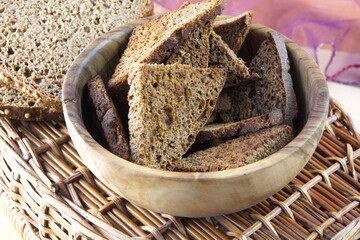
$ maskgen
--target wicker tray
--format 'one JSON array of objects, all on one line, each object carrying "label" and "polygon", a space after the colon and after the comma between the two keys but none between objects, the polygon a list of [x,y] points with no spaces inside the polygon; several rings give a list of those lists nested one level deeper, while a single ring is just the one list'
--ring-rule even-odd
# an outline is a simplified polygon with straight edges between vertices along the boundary
[{"label": "wicker tray", "polygon": [[201,219],[179,218],[159,214],[136,206],[112,191],[89,172],[82,164],[63,123],[47,122],[18,122],[0,118],[0,148],[1,156],[0,197],[4,209],[9,219],[24,239],[152,239],[317,239],[357,239],[360,231],[360,182],[360,142],[350,118],[336,101],[331,100],[328,124],[315,153],[306,166],[291,183],[268,199],[248,209],[232,214]]}]

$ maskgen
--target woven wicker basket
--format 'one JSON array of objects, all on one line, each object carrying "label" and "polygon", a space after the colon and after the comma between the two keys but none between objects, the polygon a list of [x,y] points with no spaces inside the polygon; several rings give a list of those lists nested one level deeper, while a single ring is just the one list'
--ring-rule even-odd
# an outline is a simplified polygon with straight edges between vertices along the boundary
[{"label": "woven wicker basket", "polygon": [[331,100],[328,123],[316,151],[306,166],[291,183],[268,199],[253,207],[233,214],[202,219],[178,218],[167,215],[163,215],[137,207],[112,191],[83,166],[76,151],[73,146],[64,123],[46,122],[18,122],[0,118],[0,143],[1,159],[0,193],[2,205],[10,220],[24,239],[159,239],[318,239],[357,239],[360,231],[360,182],[360,142],[350,118],[336,101]]}]

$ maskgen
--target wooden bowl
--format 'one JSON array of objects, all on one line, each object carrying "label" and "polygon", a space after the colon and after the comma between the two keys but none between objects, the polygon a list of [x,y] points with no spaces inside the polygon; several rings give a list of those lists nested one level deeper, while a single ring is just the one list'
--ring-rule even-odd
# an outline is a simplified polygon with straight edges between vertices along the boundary
[{"label": "wooden bowl", "polygon": [[[118,28],[97,39],[84,50],[73,63],[66,76],[63,87],[63,105],[66,123],[72,139],[85,165],[104,183],[136,205],[158,212],[179,216],[194,217],[212,216],[230,213],[247,208],[265,199],[278,191],[287,184],[299,173],[313,153],[318,143],[323,131],[327,114],[329,97],[327,86],[322,73],[309,55],[291,40],[285,39],[291,65],[291,72],[299,108],[299,114],[296,126],[299,133],[292,141],[281,150],[262,160],[246,166],[223,171],[202,173],[196,172],[174,172],[152,169],[132,163],[116,156],[103,147],[93,139],[95,126],[88,130],[84,121],[89,121],[88,101],[84,101],[84,87],[88,80],[99,74],[108,79],[117,64],[121,53],[125,48],[133,28],[145,20],[141,20]],[[258,24],[253,24],[244,46],[246,50],[243,54],[250,56],[267,36],[270,29]]]}]

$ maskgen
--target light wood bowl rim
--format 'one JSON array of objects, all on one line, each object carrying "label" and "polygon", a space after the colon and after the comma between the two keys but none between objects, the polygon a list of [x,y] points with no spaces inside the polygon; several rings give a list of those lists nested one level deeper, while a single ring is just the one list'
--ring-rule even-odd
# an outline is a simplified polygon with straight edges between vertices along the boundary
[{"label": "light wood bowl rim", "polygon": [[[283,161],[296,152],[307,143],[309,138],[313,138],[318,142],[323,131],[327,115],[329,100],[328,89],[324,78],[317,66],[310,56],[294,42],[285,37],[286,46],[293,51],[298,51],[305,56],[305,61],[309,61],[309,66],[316,74],[320,74],[315,80],[319,87],[315,90],[315,96],[312,102],[315,108],[312,107],[308,117],[312,121],[307,121],[304,127],[292,141],[279,151],[257,162],[241,167],[221,171],[211,172],[174,172],[150,168],[136,164],[121,158],[113,154],[96,142],[89,133],[82,121],[77,121],[77,119],[82,119],[81,106],[82,91],[77,90],[70,92],[69,89],[74,88],[74,84],[78,84],[76,78],[81,75],[79,67],[85,66],[90,62],[89,57],[93,55],[99,49],[105,46],[110,40],[109,36],[115,35],[119,32],[130,26],[135,26],[136,22],[129,25],[125,25],[106,34],[101,38],[96,40],[87,47],[74,61],[66,75],[63,86],[63,105],[66,123],[68,127],[70,135],[73,139],[76,146],[80,146],[89,150],[94,154],[94,159],[82,159],[85,164],[95,175],[101,179],[102,172],[93,167],[93,161],[96,161],[96,155],[102,155],[116,167],[123,168],[138,174],[155,178],[186,182],[215,180],[220,181],[225,179],[238,178],[244,175],[248,175],[254,172],[265,169],[274,164]],[[252,24],[251,28],[260,31],[274,31],[262,25],[258,24]],[[95,76],[95,71],[90,75]],[[313,147],[315,152],[316,146]],[[306,162],[301,164],[305,165]]]},{"label": "light wood bowl rim", "polygon": [[[278,155],[281,154],[288,145],[279,151],[263,159],[251,164],[241,167],[219,171],[213,172],[201,172],[200,176],[206,176],[206,179],[212,178],[219,179],[226,177],[226,178],[234,176],[238,177],[241,174],[247,174],[262,168],[267,168],[267,166],[281,160],[286,157],[278,158]],[[121,158],[115,155],[103,147],[95,141],[88,132],[82,122],[82,125],[77,125],[76,129],[80,132],[86,131],[92,139],[94,144],[98,145],[98,151],[102,154],[110,155],[113,158],[121,160],[121,164],[130,169],[136,169],[137,171],[161,177],[165,175],[170,178],[178,179],[180,177],[186,180],[186,179],[193,180],[193,172],[171,172],[173,176],[168,176],[169,171],[150,168],[136,164]],[[312,123],[307,122],[301,131],[291,142],[297,141],[297,146],[305,144],[307,140],[308,132],[314,132],[320,125],[324,123],[324,119],[326,119],[327,114],[325,113],[320,118],[313,119]],[[70,121],[66,121],[67,124],[71,124],[73,118],[66,113],[71,110],[70,105],[66,103],[69,99],[65,91],[63,97],[65,114]],[[291,150],[286,150],[287,154],[285,155],[291,155],[297,150],[291,147]],[[73,80],[65,76],[64,85],[70,84],[68,83],[73,81]],[[329,100],[324,101],[323,110],[327,110]],[[286,45],[291,43],[297,46],[294,42],[285,37]],[[75,64],[82,65],[79,61],[80,56],[74,60],[73,67]],[[263,25],[257,24],[252,24],[252,28]],[[275,31],[266,27],[265,31]],[[324,89],[319,88],[317,92],[320,93]],[[305,51],[299,47],[297,47],[299,51]],[[91,43],[87,48],[92,47]],[[79,99],[83,96],[80,94]],[[327,88],[327,85],[322,86]],[[90,147],[93,146],[86,144]]]}]

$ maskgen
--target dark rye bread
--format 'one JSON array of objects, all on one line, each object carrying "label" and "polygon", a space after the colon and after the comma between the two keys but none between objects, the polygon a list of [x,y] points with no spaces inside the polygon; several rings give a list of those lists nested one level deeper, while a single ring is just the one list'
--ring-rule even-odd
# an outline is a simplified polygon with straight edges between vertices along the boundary
[{"label": "dark rye bread", "polygon": [[172,166],[171,170],[176,171],[185,171],[200,172],[217,171],[240,167],[260,160],[276,152],[282,148],[293,139],[294,135],[292,127],[285,125],[281,125],[266,129],[265,129],[255,133],[251,133],[225,142],[217,146],[205,150],[192,153],[189,156],[178,161]]},{"label": "dark rye bread", "polygon": [[297,116],[297,104],[291,76],[289,73],[290,66],[287,52],[284,40],[280,33],[273,31],[271,31],[267,40],[262,43],[256,55],[250,64],[251,72],[259,75],[261,79],[255,85],[255,92],[257,93],[253,99],[254,103],[254,111],[258,113],[264,113],[268,109],[272,109],[275,107],[282,110],[284,115],[285,123],[292,124],[293,119]]},{"label": "dark rye bread", "polygon": [[97,117],[101,124],[104,134],[106,140],[108,144],[110,151],[120,157],[126,159],[130,159],[130,154],[129,141],[124,129],[123,125],[115,107],[111,99],[106,91],[104,83],[100,76],[97,76],[89,81],[88,81],[87,85],[89,93],[90,98],[95,108]]},{"label": "dark rye bread", "polygon": [[0,117],[7,117],[11,116],[16,119],[21,119],[27,121],[38,121],[46,119],[61,120],[63,119],[63,112],[49,112],[49,110],[45,110],[44,106],[40,99],[27,96],[24,92],[18,90],[7,86],[0,86]]},{"label": "dark rye bread", "polygon": [[214,25],[214,29],[215,33],[219,35],[226,44],[237,54],[239,51],[250,29],[250,25],[252,21],[253,11],[248,11],[240,15],[233,17],[215,21]]},{"label": "dark rye bread", "polygon": [[[131,21],[137,18],[150,15],[153,7],[151,0],[140,0],[136,1],[128,0],[88,1],[77,0],[69,1],[61,0],[57,1],[33,0],[25,1],[1,1],[0,8],[0,75],[5,75],[9,80],[7,86],[23,93],[23,88],[27,90],[24,94],[41,102],[42,111],[48,114],[37,116],[47,116],[42,120],[58,119],[58,112],[62,112],[61,93],[62,81],[70,65],[77,55],[92,41],[100,35],[123,23]],[[22,111],[27,108],[29,112],[38,111],[22,101],[15,105]],[[24,119],[15,109],[6,117],[18,119]]]},{"label": "dark rye bread", "polygon": [[198,134],[196,138],[196,143],[201,143],[212,140],[217,139],[230,139],[250,133],[256,132],[262,129],[271,127],[283,123],[283,116],[281,110],[277,109],[267,114],[257,116],[240,121],[236,122],[224,123],[216,123],[205,125],[202,129]]},{"label": "dark rye bread", "polygon": [[[262,114],[256,114],[256,112],[253,113],[252,99],[250,96],[251,87],[257,83],[257,81],[252,84],[244,85],[238,85],[225,88],[222,90],[217,101],[213,114],[218,121],[225,123],[231,122],[235,122],[243,120],[257,116]],[[271,109],[268,110],[271,111]]]},{"label": "dark rye bread", "polygon": [[194,142],[196,136],[200,130],[205,124],[212,112],[219,94],[225,82],[225,70],[214,68],[195,68],[188,65],[176,64],[171,65],[155,64],[134,64],[129,75],[129,80],[130,88],[128,96],[129,104],[129,125],[131,156],[133,162],[153,168],[169,169],[184,154]]},{"label": "dark rye bread", "polygon": [[[252,60],[250,64],[250,71],[261,78],[246,85],[239,85],[227,88],[223,90],[219,97],[216,112],[222,121],[227,122],[233,122],[268,113],[274,109],[281,109],[283,113],[285,123],[291,125],[297,113],[297,104],[291,77],[288,72],[290,67],[286,47],[282,37],[279,33],[271,31],[269,36],[261,45],[256,55]],[[232,106],[229,108],[224,108],[224,106]]]},{"label": "dark rye bread", "polygon": [[212,19],[202,26],[200,26],[191,31],[191,32],[185,41],[181,44],[179,48],[173,51],[169,58],[164,64],[170,64],[177,63],[189,65],[195,67],[199,67],[201,68],[208,67],[210,46],[209,48],[209,39],[210,31],[212,30],[213,26],[214,19]]},{"label": "dark rye bread", "polygon": [[227,45],[221,38],[220,36],[213,31],[211,31],[209,40],[210,44],[210,48],[209,65],[211,67],[217,67],[225,69],[227,73],[225,87],[232,86],[237,84],[241,82],[246,82],[250,81],[250,76],[249,71],[244,62],[244,61],[237,57],[236,55]]},{"label": "dark rye bread", "polygon": [[168,12],[154,19],[150,20],[146,23],[135,28],[129,40],[129,42],[111,79],[109,80],[108,87],[113,98],[118,98],[122,99],[126,98],[129,87],[127,80],[131,64],[135,62],[140,63],[163,63],[172,53],[174,49],[179,48],[193,30],[202,26],[221,13],[224,4],[222,0],[208,0],[203,2],[192,4],[189,2],[184,3],[178,10]]}]

